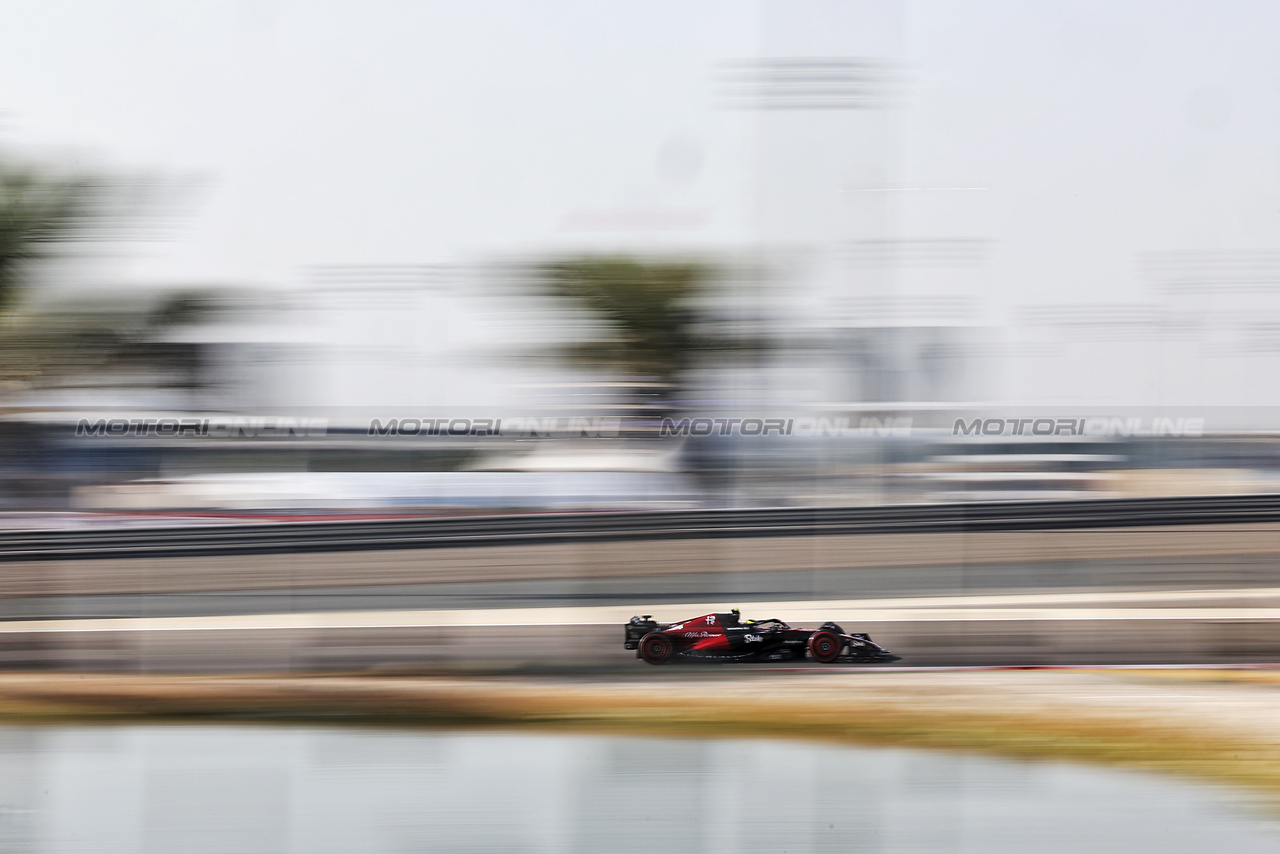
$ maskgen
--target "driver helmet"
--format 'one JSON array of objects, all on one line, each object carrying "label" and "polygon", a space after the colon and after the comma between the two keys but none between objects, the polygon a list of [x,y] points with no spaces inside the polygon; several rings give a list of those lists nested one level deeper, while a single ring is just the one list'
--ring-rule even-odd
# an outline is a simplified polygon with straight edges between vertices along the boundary
[{"label": "driver helmet", "polygon": [[732,619],[736,622],[740,620],[740,610],[734,607],[731,611]]}]

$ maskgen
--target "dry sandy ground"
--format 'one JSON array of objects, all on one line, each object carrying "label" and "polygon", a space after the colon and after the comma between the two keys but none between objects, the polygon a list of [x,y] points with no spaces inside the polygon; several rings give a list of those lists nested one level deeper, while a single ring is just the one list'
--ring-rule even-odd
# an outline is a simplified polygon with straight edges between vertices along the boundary
[{"label": "dry sandy ground", "polygon": [[917,671],[769,672],[670,668],[616,679],[404,677],[224,677],[49,674],[0,674],[0,720],[29,723],[65,720],[207,719],[426,726],[526,726],[724,737],[760,736],[903,745],[1104,763],[1231,782],[1263,791],[1280,801],[1280,670]]}]

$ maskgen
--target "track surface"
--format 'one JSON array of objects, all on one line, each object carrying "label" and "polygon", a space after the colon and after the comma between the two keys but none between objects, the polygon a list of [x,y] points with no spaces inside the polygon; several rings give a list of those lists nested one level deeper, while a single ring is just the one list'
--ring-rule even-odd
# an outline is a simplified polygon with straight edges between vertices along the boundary
[{"label": "track surface", "polygon": [[[367,668],[420,667],[653,671],[622,649],[622,624],[637,611],[651,612],[665,623],[723,609],[722,601],[683,600],[649,608],[632,605],[551,605],[413,610],[297,610],[191,616],[77,617],[46,615],[0,621],[0,668],[196,672],[200,671],[267,672],[347,671]],[[1280,655],[1280,588],[1209,588],[1197,590],[1082,591],[864,599],[781,599],[750,602],[748,617],[778,617],[796,626],[811,626],[831,619],[855,631],[866,631],[911,666],[998,666],[1140,664],[1270,664]],[[828,666],[744,667],[751,669],[828,671]],[[704,665],[687,668],[690,678],[723,670]]]},{"label": "track surface", "polygon": [[384,521],[283,523],[100,531],[11,531],[0,534],[0,561],[57,560],[302,553],[555,543],[905,533],[1034,531],[1164,526],[1240,524],[1280,521],[1280,495],[1145,499],[1102,499],[1075,501],[1005,502],[939,505],[906,505],[848,508],[790,508],[763,510],[728,510],[553,514]]}]

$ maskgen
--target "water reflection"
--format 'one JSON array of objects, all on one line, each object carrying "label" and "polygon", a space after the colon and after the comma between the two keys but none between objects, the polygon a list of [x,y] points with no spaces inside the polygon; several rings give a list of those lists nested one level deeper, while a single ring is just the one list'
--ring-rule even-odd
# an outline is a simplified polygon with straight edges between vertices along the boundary
[{"label": "water reflection", "polygon": [[399,852],[403,851],[664,852],[731,850],[806,852],[958,852],[1201,851],[1274,852],[1280,839],[1275,827],[1219,790],[1134,774],[1057,764],[1035,764],[895,749],[860,749],[754,741],[697,741],[487,733],[422,733],[258,727],[148,726],[0,728],[0,852]]}]

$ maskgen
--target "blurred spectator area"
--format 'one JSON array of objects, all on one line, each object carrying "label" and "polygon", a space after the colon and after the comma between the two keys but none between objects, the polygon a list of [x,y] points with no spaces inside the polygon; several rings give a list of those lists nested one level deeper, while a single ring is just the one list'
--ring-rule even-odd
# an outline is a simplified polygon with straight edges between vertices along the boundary
[{"label": "blurred spectator area", "polygon": [[[171,511],[175,510],[282,511],[436,512],[457,510],[618,509],[733,506],[821,506],[897,503],[1280,492],[1280,436],[1264,432],[1212,433],[1201,436],[960,436],[935,425],[938,413],[880,410],[826,414],[818,422],[832,429],[787,436],[660,436],[658,420],[627,420],[617,437],[584,439],[487,436],[370,436],[367,427],[335,423],[316,435],[240,438],[185,436],[75,436],[75,413],[12,413],[0,421],[0,506],[7,510]],[[917,423],[909,429],[889,429],[893,418]]]}]

